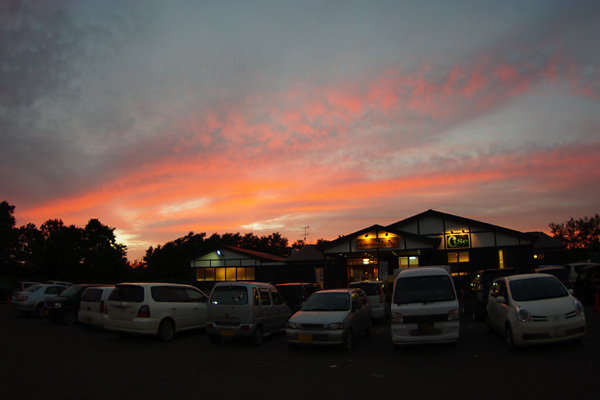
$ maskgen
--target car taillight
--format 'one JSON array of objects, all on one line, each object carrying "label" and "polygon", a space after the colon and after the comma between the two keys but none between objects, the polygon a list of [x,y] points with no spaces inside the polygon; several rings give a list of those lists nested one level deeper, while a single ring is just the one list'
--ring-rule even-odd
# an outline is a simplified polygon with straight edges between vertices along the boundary
[{"label": "car taillight", "polygon": [[100,302],[100,313],[105,313],[105,303],[102,299]]},{"label": "car taillight", "polygon": [[150,310],[148,305],[144,305],[140,307],[140,308],[137,315],[138,318],[149,318],[150,316]]}]

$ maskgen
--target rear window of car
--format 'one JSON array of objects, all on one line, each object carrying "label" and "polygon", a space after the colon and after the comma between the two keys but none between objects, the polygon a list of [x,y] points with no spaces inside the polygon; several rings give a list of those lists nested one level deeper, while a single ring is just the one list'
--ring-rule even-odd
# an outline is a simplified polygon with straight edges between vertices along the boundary
[{"label": "rear window of car", "polygon": [[239,286],[233,285],[231,286],[219,286],[215,287],[212,293],[210,301],[212,304],[219,305],[243,305],[248,304],[248,297],[247,288],[244,286]]},{"label": "rear window of car", "polygon": [[107,300],[115,301],[138,302],[144,302],[144,289],[142,286],[132,285],[117,285]]},{"label": "rear window of car", "polygon": [[99,302],[101,299],[102,294],[102,290],[100,289],[91,289],[89,288],[84,291],[81,298],[81,301],[88,302]]},{"label": "rear window of car", "polygon": [[363,282],[354,282],[350,284],[350,287],[357,288],[359,288],[363,290],[367,296],[372,296],[379,295],[380,293],[379,284],[375,283]]}]

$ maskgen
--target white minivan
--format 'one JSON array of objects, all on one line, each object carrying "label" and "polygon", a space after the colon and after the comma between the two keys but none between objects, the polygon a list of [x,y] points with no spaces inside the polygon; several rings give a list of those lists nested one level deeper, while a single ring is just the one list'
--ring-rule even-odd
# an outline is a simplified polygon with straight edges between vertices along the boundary
[{"label": "white minivan", "polygon": [[410,344],[435,343],[454,343],[458,341],[460,328],[459,313],[459,306],[455,288],[450,274],[444,268],[428,267],[422,267],[403,270],[394,281],[391,309],[392,322],[391,327],[391,338],[395,347]]},{"label": "white minivan", "polygon": [[212,289],[208,305],[208,319],[206,328],[211,342],[216,344],[224,337],[236,337],[247,338],[254,344],[260,344],[264,335],[285,331],[286,324],[291,314],[290,309],[275,287],[271,284],[256,282],[219,282]]},{"label": "white minivan", "polygon": [[162,283],[118,283],[108,298],[104,320],[104,328],[126,334],[146,334],[155,335],[162,341],[170,341],[176,332],[206,327],[207,313],[207,297],[201,290],[189,285]]}]

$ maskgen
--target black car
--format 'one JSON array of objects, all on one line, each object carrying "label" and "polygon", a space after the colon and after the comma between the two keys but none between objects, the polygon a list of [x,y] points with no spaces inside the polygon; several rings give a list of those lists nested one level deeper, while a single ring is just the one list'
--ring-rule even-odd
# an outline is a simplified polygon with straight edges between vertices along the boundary
[{"label": "black car", "polygon": [[102,284],[79,284],[70,286],[66,289],[58,296],[47,299],[45,303],[45,315],[55,322],[62,321],[67,325],[72,325],[77,321],[77,317],[80,306],[81,297],[85,289],[92,286],[107,286]]},{"label": "black car", "polygon": [[311,295],[321,289],[319,285],[315,283],[285,283],[275,285],[278,291],[284,299],[286,303],[290,308],[292,316],[296,311],[297,312]]},{"label": "black car", "polygon": [[577,279],[574,286],[574,291],[575,295],[581,302],[588,303],[594,303],[596,294],[600,292],[600,263],[583,267],[579,270]]},{"label": "black car", "polygon": [[573,285],[570,276],[570,274],[567,268],[563,266],[547,266],[543,267],[537,268],[535,270],[536,273],[543,273],[552,275],[558,278],[568,290],[573,289]]},{"label": "black car", "polygon": [[465,313],[471,316],[474,321],[482,318],[486,315],[486,308],[490,287],[494,279],[502,277],[516,274],[516,270],[512,268],[499,268],[497,269],[488,269],[477,271],[473,274],[469,289],[465,294],[464,301],[464,307]]}]

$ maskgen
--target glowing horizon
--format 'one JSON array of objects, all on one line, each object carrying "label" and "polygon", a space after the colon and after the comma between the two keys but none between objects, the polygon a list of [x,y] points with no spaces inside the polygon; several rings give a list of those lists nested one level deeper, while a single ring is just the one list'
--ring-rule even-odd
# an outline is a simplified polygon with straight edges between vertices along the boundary
[{"label": "glowing horizon", "polygon": [[112,2],[47,3],[34,1],[17,8],[1,5],[0,15],[11,38],[3,72],[6,91],[0,104],[2,199],[14,205],[18,226],[55,219],[83,227],[92,217],[116,229],[118,240],[128,246],[129,260],[141,259],[146,249],[185,236],[188,232],[282,234],[292,243],[304,237],[304,226],[310,226],[308,241],[337,238],[374,224],[387,225],[431,209],[522,231],[549,231],[547,224],[597,214],[600,176],[599,50],[596,42],[600,4],[533,1],[515,6],[491,1],[459,4],[383,2],[372,5],[343,2],[303,2],[304,6],[259,1],[252,5],[241,2],[229,9],[219,4],[182,1],[178,7],[151,0],[143,10],[131,4]]}]

